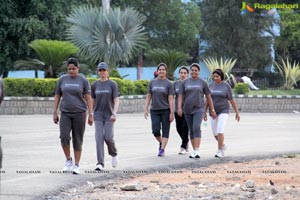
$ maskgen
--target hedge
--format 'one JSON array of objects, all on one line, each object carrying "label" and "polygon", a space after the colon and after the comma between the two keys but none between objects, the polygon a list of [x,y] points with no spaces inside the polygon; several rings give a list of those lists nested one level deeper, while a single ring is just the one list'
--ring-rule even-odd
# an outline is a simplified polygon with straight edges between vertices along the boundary
[{"label": "hedge", "polygon": [[[5,96],[18,96],[18,97],[22,96],[45,97],[50,97],[54,96],[55,87],[58,79],[51,79],[17,78],[6,78],[3,80],[4,86]],[[116,82],[118,86],[121,95],[135,95],[137,94],[142,95],[146,94],[149,82],[148,80],[130,81],[112,77],[110,79]],[[96,78],[88,78],[89,83],[91,84],[97,80]]]}]

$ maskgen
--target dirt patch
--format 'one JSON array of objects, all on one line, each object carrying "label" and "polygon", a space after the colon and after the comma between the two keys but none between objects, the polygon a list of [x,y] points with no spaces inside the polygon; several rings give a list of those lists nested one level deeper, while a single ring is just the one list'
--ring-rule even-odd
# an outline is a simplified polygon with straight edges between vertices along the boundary
[{"label": "dirt patch", "polygon": [[171,200],[180,199],[272,199],[299,199],[300,193],[300,155],[292,156],[280,157],[272,159],[255,160],[247,162],[238,163],[233,161],[229,163],[211,165],[207,167],[191,169],[182,169],[167,171],[163,170],[159,170],[154,173],[143,175],[132,173],[129,178],[120,178],[108,181],[106,183],[96,182],[88,182],[85,186],[78,188],[73,188],[63,192],[57,196],[48,197],[48,199],[71,199],[75,200],[84,199],[129,199],[127,200],[140,199],[150,200],[157,199]]}]

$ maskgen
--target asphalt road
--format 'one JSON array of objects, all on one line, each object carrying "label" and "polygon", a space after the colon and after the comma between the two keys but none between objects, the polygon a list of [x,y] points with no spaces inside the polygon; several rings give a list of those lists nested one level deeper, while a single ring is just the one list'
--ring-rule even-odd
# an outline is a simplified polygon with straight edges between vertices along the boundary
[{"label": "asphalt road", "polygon": [[241,113],[241,120],[238,124],[234,119],[234,113],[229,116],[225,131],[225,142],[228,147],[227,156],[223,161],[213,157],[217,146],[208,126],[202,128],[202,143],[200,148],[201,158],[197,160],[189,159],[187,154],[183,156],[177,154],[180,144],[179,137],[175,130],[175,122],[172,123],[169,142],[166,151],[166,157],[157,157],[158,145],[151,133],[151,119],[145,120],[142,113],[135,114],[119,114],[115,127],[115,138],[119,154],[119,164],[117,168],[111,168],[110,157],[106,152],[105,173],[100,174],[92,173],[96,163],[96,154],[94,136],[94,127],[87,125],[84,140],[82,157],[80,165],[81,169],[81,175],[64,174],[60,173],[64,165],[65,159],[59,143],[59,127],[52,122],[52,115],[0,115],[0,134],[2,138],[3,158],[3,167],[0,171],[1,179],[0,200],[39,199],[44,195],[59,191],[64,188],[75,186],[82,184],[88,180],[103,180],[108,177],[120,176],[126,170],[147,171],[158,169],[182,167],[193,167],[226,161],[243,157],[270,157],[276,154],[281,154],[291,152],[300,152],[300,115],[295,113]]}]

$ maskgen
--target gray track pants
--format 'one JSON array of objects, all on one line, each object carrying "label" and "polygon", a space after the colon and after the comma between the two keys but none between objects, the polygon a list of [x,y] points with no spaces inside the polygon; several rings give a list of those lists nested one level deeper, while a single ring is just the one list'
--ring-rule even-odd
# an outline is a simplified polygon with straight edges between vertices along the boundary
[{"label": "gray track pants", "polygon": [[117,150],[115,146],[114,137],[113,125],[115,124],[110,121],[95,121],[95,135],[96,143],[97,159],[98,163],[96,164],[102,164],[100,165],[104,166],[104,141],[107,145],[109,155],[114,156],[118,155],[117,154]]}]

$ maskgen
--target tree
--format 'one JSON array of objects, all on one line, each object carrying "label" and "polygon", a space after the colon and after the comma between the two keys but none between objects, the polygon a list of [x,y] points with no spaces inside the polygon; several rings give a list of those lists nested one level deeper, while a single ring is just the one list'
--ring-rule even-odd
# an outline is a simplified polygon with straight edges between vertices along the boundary
[{"label": "tree", "polygon": [[33,40],[29,45],[36,53],[37,54],[39,59],[34,59],[20,60],[15,62],[15,67],[19,68],[23,67],[27,67],[31,68],[35,67],[35,69],[43,69],[45,72],[45,78],[50,78],[48,77],[56,78],[61,70],[61,68],[68,57],[74,55],[78,52],[78,48],[69,42],[64,41],[48,40]]},{"label": "tree", "polygon": [[165,49],[152,49],[154,50],[150,50],[146,55],[148,57],[152,60],[157,64],[161,63],[165,63],[168,66],[167,75],[170,80],[173,80],[173,75],[175,70],[179,67],[184,64],[186,64],[187,61],[191,59],[192,58],[188,55],[184,53],[176,51],[169,51]]},{"label": "tree", "polygon": [[[238,58],[234,70],[236,72],[240,71],[245,72],[249,72],[250,69],[262,69],[272,63],[271,50],[271,46],[273,37],[272,28],[276,21],[273,15],[269,15],[266,10],[255,10],[255,12],[242,15],[240,11],[242,0],[230,0],[226,1],[212,0],[204,0],[200,2],[201,13],[201,17],[203,25],[201,33],[201,40],[206,42],[200,47],[203,52],[203,56],[209,55],[208,56],[228,58]],[[247,1],[247,3],[253,2],[255,1]]]},{"label": "tree", "polygon": [[131,6],[138,10],[141,13],[146,16],[146,20],[143,24],[147,33],[149,38],[148,42],[151,49],[157,48],[174,50],[179,51],[190,54],[193,58],[193,61],[199,60],[198,55],[199,32],[201,25],[200,12],[199,8],[196,4],[192,2],[184,3],[180,0],[161,0],[157,1],[143,0],[112,0],[111,3],[112,6],[120,6],[122,7]]},{"label": "tree", "polygon": [[10,0],[1,2],[0,7],[0,75],[7,76],[8,72],[12,67],[12,64],[17,60],[33,56],[33,51],[28,47],[28,43],[36,39],[49,39],[64,40],[66,36],[65,31],[68,25],[65,19],[66,15],[71,12],[73,6],[74,6],[88,2],[90,0],[71,0],[67,1],[57,0],[28,0],[24,1],[14,0]]},{"label": "tree", "polygon": [[71,27],[68,30],[68,38],[80,49],[79,54],[86,57],[95,63],[102,61],[107,62],[111,68],[115,68],[118,62],[128,63],[130,58],[141,48],[145,45],[146,41],[145,33],[142,24],[145,18],[132,8],[127,8],[123,11],[119,8],[112,9],[106,14],[99,8],[87,6],[83,6],[74,10],[70,16],[66,19],[71,23]]},{"label": "tree", "polygon": [[280,10],[279,15],[280,13],[280,36],[276,38],[275,42],[275,46],[276,54],[277,59],[285,59],[289,58],[290,60],[294,60],[300,62],[300,28],[299,30],[300,24],[300,13],[293,10],[283,9],[285,10]]}]

